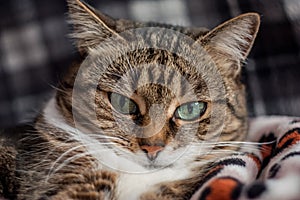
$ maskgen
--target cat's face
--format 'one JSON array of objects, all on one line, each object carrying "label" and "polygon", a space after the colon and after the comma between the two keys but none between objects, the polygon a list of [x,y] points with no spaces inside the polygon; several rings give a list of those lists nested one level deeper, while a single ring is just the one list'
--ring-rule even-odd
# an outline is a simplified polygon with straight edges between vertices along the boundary
[{"label": "cat's face", "polygon": [[69,0],[71,21],[74,25],[74,37],[82,54],[86,55],[86,59],[80,64],[72,68],[74,73],[70,73],[63,82],[62,87],[56,98],[62,112],[68,122],[80,130],[80,135],[73,136],[80,142],[84,144],[90,153],[95,157],[100,157],[109,149],[117,155],[123,158],[146,168],[154,168],[163,167],[171,164],[179,158],[184,158],[185,163],[217,155],[211,152],[223,149],[236,149],[237,147],[218,146],[213,142],[240,141],[245,137],[247,127],[244,88],[240,81],[241,62],[245,60],[256,35],[259,23],[259,17],[255,14],[249,14],[241,16],[225,23],[211,31],[178,27],[167,29],[162,25],[156,24],[156,28],[149,28],[155,24],[138,23],[122,20],[114,20],[96,11],[79,1]]}]

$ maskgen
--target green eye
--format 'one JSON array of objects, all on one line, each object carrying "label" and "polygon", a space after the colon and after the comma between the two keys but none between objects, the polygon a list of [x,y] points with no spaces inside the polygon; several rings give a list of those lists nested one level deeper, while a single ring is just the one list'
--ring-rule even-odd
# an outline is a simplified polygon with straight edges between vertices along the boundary
[{"label": "green eye", "polygon": [[115,93],[111,93],[109,97],[111,105],[119,112],[123,114],[132,114],[130,115],[137,114],[138,112],[138,107],[134,101],[129,98],[126,97],[122,95]]},{"label": "green eye", "polygon": [[179,106],[175,112],[175,116],[178,120],[179,119],[186,121],[192,121],[197,119],[206,111],[206,107],[207,107],[205,102],[191,102],[189,103],[184,104],[180,106]]}]

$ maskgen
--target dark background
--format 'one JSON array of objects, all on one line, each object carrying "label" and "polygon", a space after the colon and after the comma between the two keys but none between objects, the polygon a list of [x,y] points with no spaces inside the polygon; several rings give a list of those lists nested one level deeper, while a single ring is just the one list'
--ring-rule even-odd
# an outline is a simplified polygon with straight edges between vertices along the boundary
[{"label": "dark background", "polygon": [[[163,0],[159,1],[153,0],[146,1],[130,0],[90,0],[89,3],[105,13],[117,18],[125,18],[145,21],[149,20],[184,25],[202,26],[211,28],[230,18],[246,12],[258,12],[262,17],[262,23],[261,28],[245,69],[245,78],[248,89],[248,104],[250,116],[267,115],[291,115],[300,116],[300,88],[299,84],[300,70],[300,0],[294,0],[194,0]],[[62,74],[77,55],[71,40],[66,36],[71,31],[66,22],[67,6],[65,0],[0,0],[0,127],[12,126],[18,123],[30,121],[39,111],[45,100],[51,96],[51,92]]]}]

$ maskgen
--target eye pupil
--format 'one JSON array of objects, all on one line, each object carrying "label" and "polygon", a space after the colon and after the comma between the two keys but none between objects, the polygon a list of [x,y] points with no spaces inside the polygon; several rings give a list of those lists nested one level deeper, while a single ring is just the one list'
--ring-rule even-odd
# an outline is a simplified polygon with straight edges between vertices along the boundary
[{"label": "eye pupil", "polygon": [[123,109],[125,106],[126,100],[124,96],[121,96],[119,101],[120,103],[120,105]]},{"label": "eye pupil", "polygon": [[193,112],[194,107],[190,105],[188,105],[188,112],[191,113]]}]

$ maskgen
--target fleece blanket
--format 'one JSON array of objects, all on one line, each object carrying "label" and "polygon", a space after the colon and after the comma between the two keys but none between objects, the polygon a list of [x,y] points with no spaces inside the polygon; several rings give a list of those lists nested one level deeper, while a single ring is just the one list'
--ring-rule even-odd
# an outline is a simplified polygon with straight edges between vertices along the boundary
[{"label": "fleece blanket", "polygon": [[251,121],[249,133],[247,140],[255,145],[249,145],[249,143],[245,143],[240,154],[230,156],[222,159],[215,163],[214,167],[206,175],[198,191],[193,195],[192,200],[200,199],[201,200],[244,200],[248,199],[265,200],[300,200],[300,118],[284,117],[259,117]]}]

